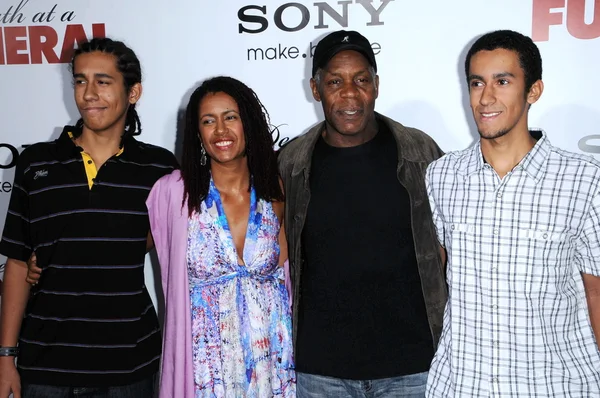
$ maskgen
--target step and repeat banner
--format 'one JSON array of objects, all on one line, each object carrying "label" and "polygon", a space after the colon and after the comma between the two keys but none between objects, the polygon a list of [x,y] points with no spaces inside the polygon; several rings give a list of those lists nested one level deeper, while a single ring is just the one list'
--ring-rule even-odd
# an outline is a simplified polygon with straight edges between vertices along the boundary
[{"label": "step and repeat banner", "polygon": [[[114,0],[92,1],[70,0],[0,0],[0,228],[3,224],[13,181],[14,166],[22,149],[31,143],[56,139],[63,126],[78,120],[67,62],[72,49],[91,36],[106,36],[125,41],[140,57],[144,74],[143,95],[138,107],[144,129],[140,139],[181,153],[181,115],[192,91],[204,79],[217,75],[230,75],[243,81],[254,89],[270,113],[276,149],[323,118],[320,105],[313,100],[309,87],[312,56],[317,42],[329,32],[340,29],[357,30],[370,39],[377,58],[380,87],[376,110],[409,126],[418,127],[432,136],[445,151],[461,149],[471,145],[477,137],[468,106],[468,94],[464,73],[464,57],[471,43],[481,34],[495,29],[512,29],[532,37],[540,48],[543,58],[545,90],[540,100],[530,110],[530,126],[544,128],[553,144],[572,151],[600,156],[600,16],[600,0],[320,0],[288,2],[284,0],[231,0],[215,1],[193,0]],[[152,279],[149,260],[146,275]]]}]

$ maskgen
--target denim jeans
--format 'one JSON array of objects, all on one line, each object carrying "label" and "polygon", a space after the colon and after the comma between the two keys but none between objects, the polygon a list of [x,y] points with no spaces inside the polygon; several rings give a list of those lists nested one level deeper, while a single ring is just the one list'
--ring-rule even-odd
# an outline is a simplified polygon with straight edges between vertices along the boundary
[{"label": "denim jeans", "polygon": [[128,385],[111,387],[71,387],[55,386],[32,384],[23,384],[21,390],[22,398],[118,398],[152,398],[155,396],[156,376]]},{"label": "denim jeans", "polygon": [[369,380],[350,380],[303,373],[297,373],[297,398],[344,398],[348,397],[357,398],[424,398],[425,394],[428,372],[424,372],[415,374],[383,379]]}]

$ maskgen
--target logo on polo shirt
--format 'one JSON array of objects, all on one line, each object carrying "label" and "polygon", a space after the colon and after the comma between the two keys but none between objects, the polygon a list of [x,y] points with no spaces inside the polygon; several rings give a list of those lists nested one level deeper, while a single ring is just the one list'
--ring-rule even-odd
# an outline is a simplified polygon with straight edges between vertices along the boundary
[{"label": "logo on polo shirt", "polygon": [[48,171],[46,170],[40,170],[36,171],[34,176],[34,180],[36,180],[41,177],[46,177],[48,175]]}]

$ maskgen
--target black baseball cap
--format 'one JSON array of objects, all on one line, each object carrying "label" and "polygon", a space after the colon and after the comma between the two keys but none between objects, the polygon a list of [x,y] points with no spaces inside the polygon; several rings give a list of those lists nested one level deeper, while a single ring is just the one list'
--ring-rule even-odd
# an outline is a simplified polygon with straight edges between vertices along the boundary
[{"label": "black baseball cap", "polygon": [[317,69],[322,68],[338,53],[345,50],[352,50],[357,51],[363,55],[376,72],[377,68],[375,57],[370,43],[366,38],[356,31],[350,31],[340,30],[329,34],[320,41],[317,45],[314,54],[313,59],[312,76],[315,76]]}]

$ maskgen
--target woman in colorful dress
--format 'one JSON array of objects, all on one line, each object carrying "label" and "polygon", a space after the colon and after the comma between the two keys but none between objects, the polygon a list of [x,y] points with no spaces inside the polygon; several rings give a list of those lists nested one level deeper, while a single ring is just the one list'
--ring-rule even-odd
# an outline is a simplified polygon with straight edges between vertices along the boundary
[{"label": "woman in colorful dress", "polygon": [[216,77],[203,82],[191,96],[186,113],[181,172],[177,171],[159,180],[153,188],[147,201],[152,231],[161,268],[162,284],[166,303],[160,391],[160,397],[295,397],[295,376],[292,353],[290,298],[285,282],[287,250],[283,225],[284,211],[283,193],[268,123],[268,114],[253,90],[241,82],[229,77]]}]

